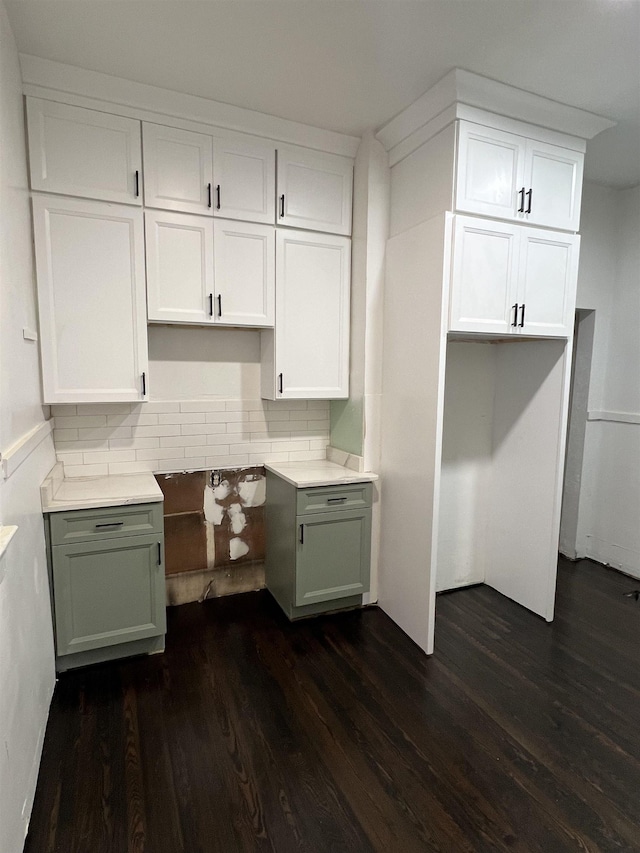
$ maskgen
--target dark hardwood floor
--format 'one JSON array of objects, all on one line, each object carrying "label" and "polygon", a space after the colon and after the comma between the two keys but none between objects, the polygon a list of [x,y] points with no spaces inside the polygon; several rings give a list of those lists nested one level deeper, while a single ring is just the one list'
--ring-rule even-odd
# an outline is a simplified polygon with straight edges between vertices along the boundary
[{"label": "dark hardwood floor", "polygon": [[479,587],[438,597],[435,656],[427,659],[383,613],[375,608],[288,625],[267,593],[255,593],[170,609],[167,652],[162,656],[98,666],[61,677],[54,696],[26,852],[33,853],[233,853],[237,851],[383,851],[387,853],[482,851],[640,851],[640,603],[621,595],[639,584],[588,562],[560,565],[556,621],[549,625],[488,588]]}]

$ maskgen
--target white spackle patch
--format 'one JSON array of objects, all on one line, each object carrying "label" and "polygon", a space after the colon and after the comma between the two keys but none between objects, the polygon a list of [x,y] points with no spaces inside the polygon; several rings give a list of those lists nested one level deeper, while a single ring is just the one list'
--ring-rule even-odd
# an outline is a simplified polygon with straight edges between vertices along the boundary
[{"label": "white spackle patch", "polygon": [[224,479],[218,486],[213,489],[213,493],[216,500],[224,500],[230,495],[231,489],[228,481]]},{"label": "white spackle patch", "polygon": [[243,504],[248,507],[262,506],[265,502],[266,496],[266,478],[259,475],[254,478],[244,480],[238,484],[238,493]]},{"label": "white spackle patch", "polygon": [[217,503],[215,495],[215,490],[209,485],[205,486],[204,499],[204,512],[205,520],[215,525],[221,525],[224,516],[225,508],[221,504]]},{"label": "white spackle patch", "polygon": [[243,531],[246,525],[246,517],[242,509],[242,505],[239,503],[234,503],[228,506],[228,512],[231,524],[232,532],[237,535]]},{"label": "white spackle patch", "polygon": [[231,560],[235,560],[246,555],[249,550],[249,545],[241,539],[237,537],[231,539],[229,543],[230,557]]}]

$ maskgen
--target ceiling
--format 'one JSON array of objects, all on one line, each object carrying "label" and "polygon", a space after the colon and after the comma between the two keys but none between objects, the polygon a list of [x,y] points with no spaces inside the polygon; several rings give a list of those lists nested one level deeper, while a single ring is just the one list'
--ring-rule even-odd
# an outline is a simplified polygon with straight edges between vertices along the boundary
[{"label": "ceiling", "polygon": [[620,188],[640,184],[640,0],[4,0],[20,51],[89,69],[208,98],[353,135],[381,126],[421,95],[453,67],[459,67],[616,120],[619,124],[588,143],[586,178]]}]

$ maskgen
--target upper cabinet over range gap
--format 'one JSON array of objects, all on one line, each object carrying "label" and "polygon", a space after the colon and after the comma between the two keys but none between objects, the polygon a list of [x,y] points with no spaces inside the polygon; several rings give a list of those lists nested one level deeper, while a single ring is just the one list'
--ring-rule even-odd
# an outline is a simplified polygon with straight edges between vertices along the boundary
[{"label": "upper cabinet over range gap", "polygon": [[455,189],[455,208],[460,211],[568,231],[578,231],[579,225],[584,154],[578,151],[501,130],[460,120],[458,130],[458,164]]}]

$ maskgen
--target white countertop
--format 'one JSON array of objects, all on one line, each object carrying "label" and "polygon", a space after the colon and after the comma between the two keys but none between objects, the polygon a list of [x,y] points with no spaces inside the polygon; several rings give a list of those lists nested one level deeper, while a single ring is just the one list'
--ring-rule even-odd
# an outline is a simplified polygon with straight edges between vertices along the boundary
[{"label": "white countertop", "polygon": [[117,475],[83,478],[60,479],[54,468],[41,487],[41,500],[44,513],[97,507],[118,506],[163,501],[163,494],[152,473]]},{"label": "white countertop", "polygon": [[366,472],[360,473],[332,462],[326,461],[304,461],[300,462],[266,463],[264,467],[296,487],[327,486],[375,481],[379,478],[376,473]]}]

